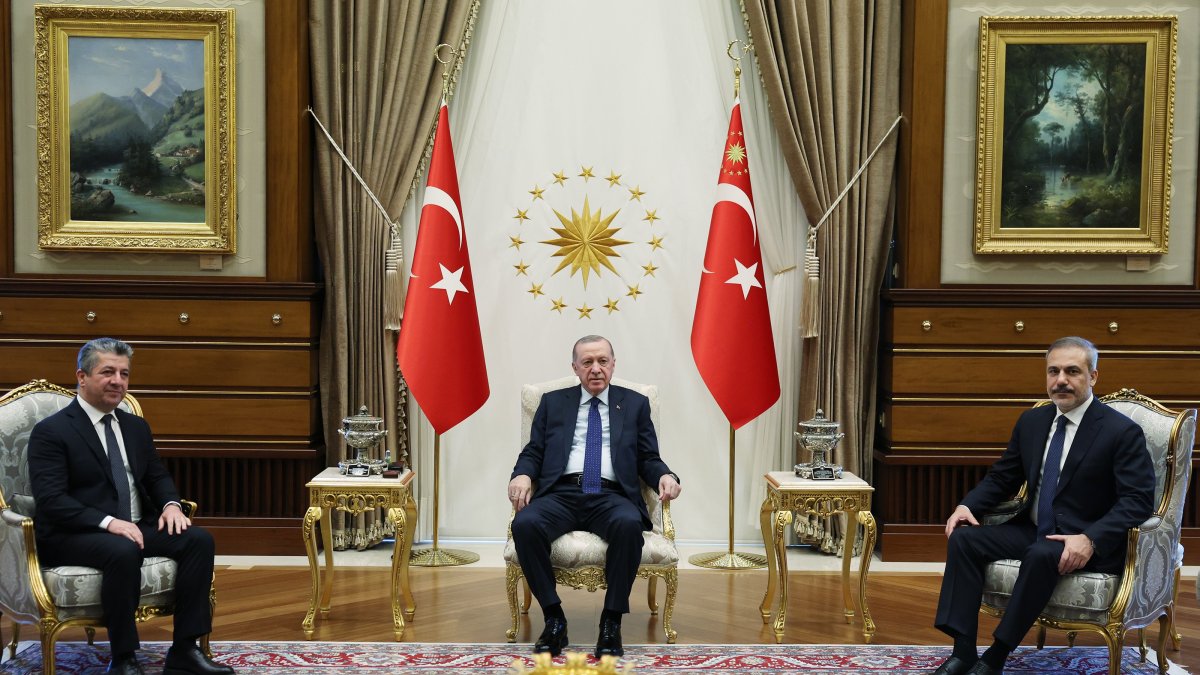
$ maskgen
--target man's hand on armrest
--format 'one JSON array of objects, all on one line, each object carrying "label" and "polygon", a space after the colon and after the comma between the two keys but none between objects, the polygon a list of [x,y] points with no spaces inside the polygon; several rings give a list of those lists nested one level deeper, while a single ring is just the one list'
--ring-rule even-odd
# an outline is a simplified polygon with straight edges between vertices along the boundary
[{"label": "man's hand on armrest", "polygon": [[658,487],[659,500],[664,502],[672,500],[678,497],[681,491],[681,487],[672,473],[661,475]]},{"label": "man's hand on armrest", "polygon": [[164,508],[158,522],[158,530],[160,531],[166,528],[169,534],[179,534],[186,530],[191,524],[190,519],[185,516],[180,505],[175,502],[169,502]]},{"label": "man's hand on armrest", "polygon": [[957,527],[970,525],[971,526],[978,526],[979,524],[969,508],[960,504],[951,515],[946,522],[945,533],[948,539]]},{"label": "man's hand on armrest", "polygon": [[529,504],[532,494],[532,481],[530,477],[525,475],[518,475],[511,480],[508,486],[508,498],[514,509],[519,511]]}]

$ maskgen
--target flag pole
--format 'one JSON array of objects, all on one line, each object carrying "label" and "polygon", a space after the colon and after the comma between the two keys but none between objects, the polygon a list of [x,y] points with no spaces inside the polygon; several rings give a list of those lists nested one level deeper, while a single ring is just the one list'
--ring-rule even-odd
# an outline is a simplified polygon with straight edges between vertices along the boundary
[{"label": "flag pole", "polygon": [[689,557],[689,562],[698,567],[709,569],[723,569],[727,570],[750,569],[759,569],[767,566],[767,559],[765,555],[753,553],[747,553],[734,551],[734,517],[735,473],[735,428],[730,423],[729,432],[729,465],[728,512],[728,546],[726,552],[712,552],[695,554]]},{"label": "flag pole", "polygon": [[[433,468],[433,538],[431,547],[411,551],[409,564],[424,567],[446,567],[470,564],[478,561],[481,557],[474,552],[458,549],[443,549],[439,547],[440,483],[440,433],[435,432],[434,441]],[[445,43],[441,43],[434,48],[434,59],[444,67],[442,75],[442,106],[446,105],[449,89],[450,66],[455,59],[461,58],[462,54],[461,50]],[[441,54],[443,47],[449,51],[449,58],[444,59]]]},{"label": "flag pole", "polygon": [[410,557],[410,565],[426,567],[443,567],[464,565],[476,562],[480,559],[479,555],[473,552],[459,549],[443,549],[439,547],[440,473],[440,434],[435,434],[433,462],[434,466],[433,517],[433,542],[431,547],[412,551]]}]

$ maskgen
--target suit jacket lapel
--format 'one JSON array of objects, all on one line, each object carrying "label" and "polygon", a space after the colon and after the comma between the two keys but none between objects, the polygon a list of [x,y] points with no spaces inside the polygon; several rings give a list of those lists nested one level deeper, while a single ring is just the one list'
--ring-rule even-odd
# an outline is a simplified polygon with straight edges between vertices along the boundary
[{"label": "suit jacket lapel", "polygon": [[135,481],[140,474],[141,448],[129,434],[132,427],[132,423],[126,423],[126,418],[130,415],[119,409],[114,410],[114,415],[117,419],[120,426],[122,441],[124,445],[131,472],[135,477]]},{"label": "suit jacket lapel", "polygon": [[620,440],[625,426],[624,421],[625,412],[623,408],[624,390],[610,385],[609,394],[609,401],[610,447],[610,454],[615,465],[617,461],[617,454],[615,450],[620,447]]},{"label": "suit jacket lapel", "polygon": [[1051,425],[1056,415],[1056,407],[1052,404],[1041,407],[1046,410],[1026,431],[1027,435],[1023,444],[1023,452],[1027,455],[1026,464],[1028,471],[1026,478],[1031,494],[1034,487],[1038,486]]},{"label": "suit jacket lapel", "polygon": [[[77,401],[73,400],[65,410],[67,416],[74,431],[80,436],[94,456],[98,463],[103,467],[108,467],[108,457],[89,417]],[[112,472],[105,471],[106,476]]]},{"label": "suit jacket lapel", "polygon": [[561,466],[565,467],[571,452],[573,439],[582,397],[582,391],[580,385],[563,390],[562,404],[565,408],[561,417],[562,423],[566,427],[561,435],[562,443],[558,450],[561,460]]},{"label": "suit jacket lapel", "polygon": [[1104,410],[1100,407],[1104,405],[1095,399],[1089,406],[1076,432],[1060,475],[1055,494],[1059,494],[1070,480],[1089,452],[1103,426]]}]

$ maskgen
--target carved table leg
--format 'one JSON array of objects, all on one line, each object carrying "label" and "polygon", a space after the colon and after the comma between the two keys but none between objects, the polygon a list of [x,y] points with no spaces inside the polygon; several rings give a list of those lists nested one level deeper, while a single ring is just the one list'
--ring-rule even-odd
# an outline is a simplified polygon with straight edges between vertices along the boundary
[{"label": "carved table leg", "polygon": [[847,509],[845,511],[847,527],[844,535],[842,569],[842,589],[845,620],[848,624],[852,622],[855,612],[854,602],[852,597],[850,581],[850,563],[853,556],[853,551],[857,536],[857,526],[856,511]]},{"label": "carved table leg", "polygon": [[777,643],[782,643],[785,628],[787,604],[788,573],[787,564],[787,553],[783,543],[783,533],[788,525],[792,522],[793,516],[792,511],[784,511],[776,512],[773,530],[774,550],[778,573],[779,595],[779,606],[773,626]]},{"label": "carved table leg", "polygon": [[334,570],[332,513],[338,509],[330,508],[322,511],[321,520],[322,540],[325,558],[325,572],[321,596],[320,612],[324,619],[328,616],[331,606]]},{"label": "carved table leg", "polygon": [[308,559],[311,577],[310,605],[302,623],[302,628],[306,639],[312,639],[314,630],[313,626],[314,622],[320,589],[320,571],[313,534],[313,529],[316,522],[322,518],[322,507],[312,506],[306,511],[302,526],[302,536]]},{"label": "carved table leg", "polygon": [[859,581],[859,601],[863,622],[863,633],[865,642],[871,643],[876,627],[869,610],[866,589],[869,569],[876,537],[876,522],[872,514],[868,509],[857,513],[857,522],[863,525],[864,531],[862,558],[860,562]]},{"label": "carved table leg", "polygon": [[407,556],[404,551],[403,542],[407,536],[407,526],[405,513],[402,508],[395,507],[387,509],[387,517],[392,524],[395,530],[392,561],[391,608],[395,641],[401,641],[405,628],[405,621],[400,603],[402,590],[408,586],[407,569],[402,570],[403,562],[407,561]]},{"label": "carved table leg", "polygon": [[405,601],[405,616],[408,621],[413,621],[415,614],[416,604],[411,588],[409,572],[409,566],[415,531],[418,522],[417,515],[416,503],[410,490],[406,498],[404,507],[405,527],[401,550],[395,553],[399,562],[399,577]]},{"label": "carved table leg", "polygon": [[772,522],[773,506],[769,496],[762,504],[760,510],[760,530],[762,535],[768,567],[767,584],[765,593],[759,609],[764,624],[768,623],[777,582],[776,577],[777,572],[774,551],[774,543]]}]

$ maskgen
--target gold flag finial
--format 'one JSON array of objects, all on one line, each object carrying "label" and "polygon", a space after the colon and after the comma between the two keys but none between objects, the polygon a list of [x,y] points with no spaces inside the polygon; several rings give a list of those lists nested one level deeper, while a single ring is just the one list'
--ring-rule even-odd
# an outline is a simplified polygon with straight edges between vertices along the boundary
[{"label": "gold flag finial", "polygon": [[[447,67],[459,56],[459,50],[448,43],[439,43],[434,50],[434,56],[436,61],[446,67],[443,71],[442,76],[442,96],[443,100],[448,99],[449,89],[449,81],[451,68]],[[443,48],[449,51],[449,58],[443,58],[442,53]]]},{"label": "gold flag finial", "polygon": [[[740,61],[745,52],[752,50],[752,46],[738,39],[734,39],[728,43],[726,54],[735,62],[734,75],[734,91],[735,99],[739,97],[740,93],[740,85],[741,71]],[[734,55],[733,51],[734,45],[739,45],[739,55]]]}]

